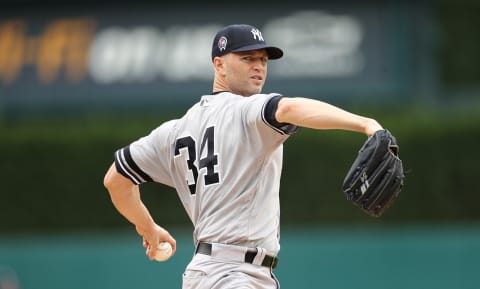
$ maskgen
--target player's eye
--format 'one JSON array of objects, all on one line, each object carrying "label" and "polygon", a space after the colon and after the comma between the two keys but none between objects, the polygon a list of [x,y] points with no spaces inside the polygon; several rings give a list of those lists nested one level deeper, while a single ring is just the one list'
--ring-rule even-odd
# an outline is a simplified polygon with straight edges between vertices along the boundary
[{"label": "player's eye", "polygon": [[242,61],[243,60],[247,62],[250,62],[259,61],[263,64],[266,64],[268,62],[268,58],[266,57],[258,57],[248,56],[244,56],[246,57],[242,57]]}]

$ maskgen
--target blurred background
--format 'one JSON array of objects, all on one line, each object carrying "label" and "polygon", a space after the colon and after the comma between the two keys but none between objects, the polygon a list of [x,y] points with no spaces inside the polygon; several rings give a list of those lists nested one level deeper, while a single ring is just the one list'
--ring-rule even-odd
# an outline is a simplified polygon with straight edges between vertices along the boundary
[{"label": "blurred background", "polygon": [[314,1],[300,0],[288,2],[260,1],[225,2],[120,0],[114,1],[65,0],[54,1],[1,0],[0,10],[0,289],[123,288],[180,288],[182,273],[193,252],[192,227],[173,189],[157,184],[143,185],[143,198],[156,220],[178,239],[178,255],[164,263],[148,261],[133,227],[116,212],[102,183],[104,174],[112,162],[115,150],[148,133],[165,120],[178,117],[203,94],[211,92],[212,76],[210,49],[214,34],[222,26],[234,23],[250,23],[260,28],[266,41],[284,48],[285,58],[269,63],[269,78],[264,91],[320,99],[354,112],[375,118],[397,136],[406,173],[406,184],[397,201],[380,219],[371,218],[347,201],[341,189],[343,179],[365,138],[361,135],[347,132],[302,130],[286,142],[281,195],[282,247],[277,275],[283,288],[407,288],[464,289],[480,287],[480,192],[478,188],[480,124],[480,2],[471,0],[411,1]]}]

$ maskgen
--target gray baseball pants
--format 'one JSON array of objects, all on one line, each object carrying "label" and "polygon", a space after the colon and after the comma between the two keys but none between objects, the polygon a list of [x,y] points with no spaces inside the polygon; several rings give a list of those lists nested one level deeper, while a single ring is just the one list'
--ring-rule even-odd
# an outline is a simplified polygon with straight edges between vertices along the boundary
[{"label": "gray baseball pants", "polygon": [[278,282],[270,267],[261,266],[263,258],[265,257],[266,251],[258,247],[259,252],[251,264],[244,261],[245,252],[248,248],[237,246],[218,244],[213,244],[210,255],[198,253],[194,255],[191,261],[188,265],[183,275],[183,289],[279,289],[280,287]]}]

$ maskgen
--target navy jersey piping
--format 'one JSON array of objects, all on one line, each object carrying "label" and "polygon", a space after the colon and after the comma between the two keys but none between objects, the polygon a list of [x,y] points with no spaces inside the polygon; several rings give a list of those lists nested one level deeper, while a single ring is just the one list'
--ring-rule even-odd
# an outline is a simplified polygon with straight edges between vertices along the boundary
[{"label": "navy jersey piping", "polygon": [[128,146],[123,148],[116,151],[115,156],[115,165],[118,172],[129,179],[134,183],[138,185],[145,182],[151,182],[154,180],[150,176],[140,169],[133,159],[130,152],[130,146]]},{"label": "navy jersey piping", "polygon": [[262,112],[262,120],[269,126],[278,132],[282,134],[286,134],[291,135],[298,131],[299,127],[292,124],[286,123],[281,123],[276,120],[275,116],[278,106],[279,101],[285,96],[280,95],[276,95],[269,99],[264,106]]}]

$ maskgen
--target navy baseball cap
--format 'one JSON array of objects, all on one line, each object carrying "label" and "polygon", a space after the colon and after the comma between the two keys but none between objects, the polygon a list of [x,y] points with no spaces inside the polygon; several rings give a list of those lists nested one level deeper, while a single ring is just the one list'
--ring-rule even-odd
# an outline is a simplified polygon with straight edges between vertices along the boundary
[{"label": "navy baseball cap", "polygon": [[253,26],[244,24],[233,24],[225,27],[217,33],[214,39],[212,47],[212,62],[215,57],[224,55],[231,52],[240,52],[265,49],[268,55],[269,59],[280,59],[283,55],[283,51],[279,48],[267,45],[259,29]]}]

